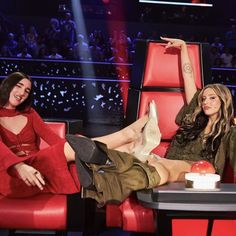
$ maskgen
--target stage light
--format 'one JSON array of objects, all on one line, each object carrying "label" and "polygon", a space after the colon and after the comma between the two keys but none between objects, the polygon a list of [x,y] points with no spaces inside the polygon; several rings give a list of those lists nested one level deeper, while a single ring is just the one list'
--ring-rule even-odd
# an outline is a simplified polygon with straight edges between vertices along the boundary
[{"label": "stage light", "polygon": [[211,3],[207,3],[212,1],[206,1],[206,4],[205,1],[194,1],[188,2],[190,1],[178,0],[180,1],[176,0],[173,1],[169,0],[164,1],[152,0],[139,0],[139,3],[146,3],[157,4],[172,5],[189,6],[206,7],[213,7],[213,4]]}]

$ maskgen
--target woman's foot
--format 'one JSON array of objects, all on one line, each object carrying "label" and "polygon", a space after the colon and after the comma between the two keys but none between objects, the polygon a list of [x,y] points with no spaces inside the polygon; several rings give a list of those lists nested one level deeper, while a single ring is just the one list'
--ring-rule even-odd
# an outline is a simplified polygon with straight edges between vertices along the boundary
[{"label": "woman's foot", "polygon": [[122,131],[124,136],[128,139],[127,142],[131,142],[134,141],[139,137],[148,121],[149,118],[148,115],[144,115],[144,116],[140,118],[128,126],[123,129]]}]

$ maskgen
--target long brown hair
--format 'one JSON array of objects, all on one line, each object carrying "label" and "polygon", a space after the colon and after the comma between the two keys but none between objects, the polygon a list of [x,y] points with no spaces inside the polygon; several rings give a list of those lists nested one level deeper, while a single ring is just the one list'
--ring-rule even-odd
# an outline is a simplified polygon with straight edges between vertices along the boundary
[{"label": "long brown hair", "polygon": [[203,113],[202,106],[202,95],[206,89],[211,88],[219,98],[221,102],[221,106],[219,111],[218,116],[213,125],[210,132],[204,136],[205,143],[205,147],[202,155],[206,156],[211,159],[214,158],[216,152],[220,144],[221,138],[228,132],[230,128],[234,123],[234,111],[232,97],[230,90],[224,85],[220,84],[209,84],[202,89],[198,96],[198,104],[194,111],[190,120],[189,119],[183,120],[183,123],[177,132],[176,139],[179,143],[183,145],[199,137],[206,126],[208,122],[209,117]]}]

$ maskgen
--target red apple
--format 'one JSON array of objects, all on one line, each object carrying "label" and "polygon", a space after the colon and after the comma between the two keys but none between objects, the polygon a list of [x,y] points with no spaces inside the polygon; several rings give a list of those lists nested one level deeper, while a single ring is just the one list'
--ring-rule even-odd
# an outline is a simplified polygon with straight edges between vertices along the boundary
[{"label": "red apple", "polygon": [[209,162],[207,161],[201,160],[199,161],[198,161],[193,164],[192,164],[191,168],[191,172],[197,173],[204,174],[210,173],[213,174],[215,173],[215,169],[213,165]]}]

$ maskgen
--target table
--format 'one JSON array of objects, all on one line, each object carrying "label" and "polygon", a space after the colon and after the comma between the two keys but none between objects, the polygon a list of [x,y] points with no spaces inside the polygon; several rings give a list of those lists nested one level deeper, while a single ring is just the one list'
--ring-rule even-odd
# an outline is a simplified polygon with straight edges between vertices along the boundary
[{"label": "table", "polygon": [[140,203],[146,207],[156,209],[157,213],[157,236],[172,236],[172,219],[177,218],[205,219],[209,219],[208,224],[207,236],[211,235],[212,228],[214,219],[236,219],[236,184],[220,184],[220,188],[217,190],[204,191],[200,190],[186,189],[184,183],[171,183],[149,190],[137,191],[137,197]]}]

